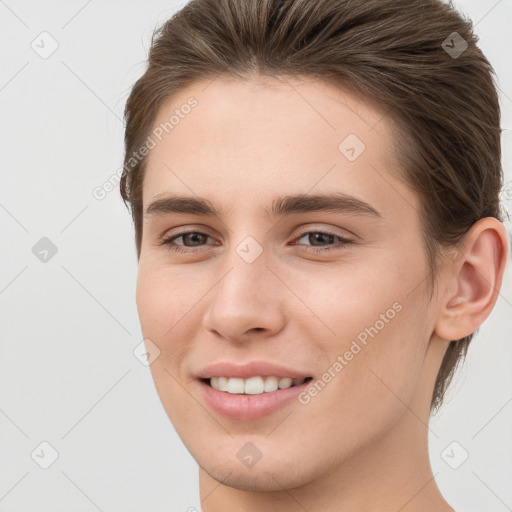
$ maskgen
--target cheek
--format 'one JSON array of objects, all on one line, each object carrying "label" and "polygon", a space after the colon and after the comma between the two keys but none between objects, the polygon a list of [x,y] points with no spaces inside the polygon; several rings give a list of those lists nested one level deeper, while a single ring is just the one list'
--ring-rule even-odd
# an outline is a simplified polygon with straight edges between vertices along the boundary
[{"label": "cheek", "polygon": [[[184,361],[191,346],[191,340],[195,339],[200,317],[205,299],[205,293],[213,286],[204,274],[197,272],[188,272],[153,262],[149,263],[143,261],[139,266],[136,291],[136,300],[140,323],[144,338],[149,338],[160,349],[160,355],[150,367],[160,394],[168,392],[175,397],[180,388],[180,384],[185,384],[185,370]],[[173,380],[169,373],[178,381]]]},{"label": "cheek", "polygon": [[332,332],[330,336],[319,338],[311,326],[302,326],[308,331],[307,338],[317,343],[317,347],[327,356],[324,361],[325,380],[336,381],[334,385],[326,385],[330,390],[325,398],[351,410],[352,417],[363,414],[364,404],[373,405],[384,414],[410,401],[418,384],[429,339],[426,299],[423,295],[425,283],[417,286],[423,279],[422,269],[417,266],[407,266],[406,262],[392,262],[390,257],[389,265],[369,266],[347,272],[340,271],[335,280],[325,280],[321,295],[322,301],[304,286],[300,293],[318,306],[319,316]]},{"label": "cheek", "polygon": [[401,299],[400,304],[394,302],[398,309],[389,308],[391,301],[384,301],[379,310],[385,316],[365,316],[364,320],[359,326],[353,325],[352,332],[356,333],[344,340],[343,355],[346,362],[337,385],[339,393],[343,395],[343,409],[350,412],[349,416],[357,423],[372,429],[372,425],[384,425],[399,417],[413,401],[420,380],[429,337],[422,316],[423,309],[418,301]]},{"label": "cheek", "polygon": [[190,301],[194,299],[191,295],[195,295],[194,290],[180,282],[180,277],[158,265],[148,265],[143,260],[139,265],[136,292],[136,301],[143,337],[152,341],[160,349],[160,354],[151,365],[150,369],[158,394],[167,414],[173,423],[188,421],[188,413],[185,404],[189,404],[190,396],[183,390],[186,383],[180,371],[187,350],[189,335],[183,330],[187,326],[186,317],[191,308]]},{"label": "cheek", "polygon": [[198,302],[201,296],[196,285],[191,285],[189,279],[179,272],[173,272],[161,265],[151,264],[141,261],[138,273],[136,291],[136,302],[142,329],[145,336],[151,337],[150,333],[157,340],[163,341],[165,336],[172,336],[172,330],[185,316],[192,306]]}]

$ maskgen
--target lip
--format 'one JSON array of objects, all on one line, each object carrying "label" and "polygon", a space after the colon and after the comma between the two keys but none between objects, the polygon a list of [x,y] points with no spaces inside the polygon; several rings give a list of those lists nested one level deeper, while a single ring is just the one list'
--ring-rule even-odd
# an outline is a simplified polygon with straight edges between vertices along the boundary
[{"label": "lip", "polygon": [[201,392],[204,399],[208,406],[214,411],[228,418],[238,420],[256,420],[270,415],[293,401],[313,380],[307,381],[302,384],[285,389],[281,389],[271,392],[266,392],[257,395],[239,394],[233,394],[215,389],[202,380],[198,380]]},{"label": "lip", "polygon": [[247,362],[243,364],[238,364],[227,361],[223,361],[212,364],[199,371],[195,376],[199,379],[206,379],[212,377],[226,377],[243,378],[245,379],[256,376],[268,376],[298,378],[306,378],[312,375],[288,367],[283,365],[267,361],[260,361],[256,360]]},{"label": "lip", "polygon": [[268,376],[296,378],[303,378],[312,377],[312,375],[284,365],[268,361],[255,360],[241,364],[228,361],[220,361],[207,366],[196,374],[201,393],[208,406],[214,411],[230,419],[243,420],[254,420],[268,416],[290,403],[302,391],[309,385],[311,381],[307,381],[302,384],[287,388],[255,395],[245,394],[233,394],[215,389],[204,381],[212,377],[244,378],[245,379],[256,376],[266,377]]}]

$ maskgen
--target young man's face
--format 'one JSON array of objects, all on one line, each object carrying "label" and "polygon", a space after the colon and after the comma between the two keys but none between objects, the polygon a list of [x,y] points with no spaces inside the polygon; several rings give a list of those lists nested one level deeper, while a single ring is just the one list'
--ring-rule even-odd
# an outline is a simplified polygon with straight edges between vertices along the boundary
[{"label": "young man's face", "polygon": [[[382,470],[400,451],[406,435],[425,440],[433,385],[446,344],[433,334],[436,302],[429,303],[428,262],[423,250],[418,197],[399,177],[389,118],[380,109],[330,85],[312,79],[307,83],[269,79],[264,83],[219,78],[184,89],[160,111],[155,128],[173,117],[173,129],[155,131],[143,189],[143,209],[172,195],[208,200],[220,216],[173,212],[169,205],[145,216],[137,288],[137,304],[144,337],[159,348],[160,354],[150,367],[164,408],[187,448],[208,475],[240,490],[276,490],[296,488],[320,479],[328,479],[378,449],[392,458],[382,459]],[[280,201],[284,196],[338,195],[338,208],[320,209],[324,201]],[[278,377],[285,388],[290,378],[311,377],[310,381],[288,388],[260,393],[280,383],[268,376]],[[212,388],[204,379],[224,376],[215,385],[227,386],[233,393]],[[193,108],[183,107],[192,95],[198,102]],[[176,237],[170,245],[161,242]]]}]

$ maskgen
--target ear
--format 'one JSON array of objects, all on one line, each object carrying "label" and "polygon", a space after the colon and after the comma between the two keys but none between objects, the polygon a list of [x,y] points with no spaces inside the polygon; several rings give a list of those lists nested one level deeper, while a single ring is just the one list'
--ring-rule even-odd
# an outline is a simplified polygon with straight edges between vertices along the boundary
[{"label": "ear", "polygon": [[507,261],[509,245],[507,233],[502,223],[493,217],[486,217],[476,222],[467,233],[463,245],[455,251],[451,251],[445,277],[447,284],[442,300],[439,305],[440,309],[435,327],[436,334],[447,340],[458,340],[474,332],[487,319],[495,304],[500,291]]}]

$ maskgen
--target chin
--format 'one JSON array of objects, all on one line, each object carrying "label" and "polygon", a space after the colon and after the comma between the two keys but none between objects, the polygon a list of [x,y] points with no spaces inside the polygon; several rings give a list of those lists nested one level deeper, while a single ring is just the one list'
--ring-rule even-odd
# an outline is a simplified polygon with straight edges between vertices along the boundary
[{"label": "chin", "polygon": [[[314,468],[314,464],[304,465],[304,459],[298,454],[299,447],[292,449],[283,447],[282,451],[276,448],[268,452],[262,448],[263,453],[260,459],[251,466],[246,466],[237,456],[240,444],[246,444],[237,442],[214,447],[214,451],[210,446],[207,452],[190,452],[203,471],[216,481],[233,488],[245,491],[257,492],[278,491],[300,487],[320,477],[321,467]],[[286,454],[297,453],[297,457],[291,457]],[[313,462],[306,456],[307,462]]]},{"label": "chin", "polygon": [[308,481],[300,479],[299,475],[291,474],[287,468],[280,467],[264,466],[257,467],[261,462],[251,468],[242,467],[238,461],[235,465],[232,461],[228,464],[218,464],[218,461],[211,464],[201,466],[204,471],[213,479],[225,485],[238,490],[253,492],[264,492],[281,491],[284,489],[291,489],[304,485]]}]

